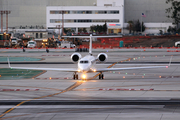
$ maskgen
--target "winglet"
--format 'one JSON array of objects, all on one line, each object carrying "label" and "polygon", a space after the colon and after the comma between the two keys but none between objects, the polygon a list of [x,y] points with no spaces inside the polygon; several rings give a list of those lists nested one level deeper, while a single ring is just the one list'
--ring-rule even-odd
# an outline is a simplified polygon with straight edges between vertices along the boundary
[{"label": "winglet", "polygon": [[9,67],[10,68],[11,68],[9,60],[9,56],[7,59]]}]

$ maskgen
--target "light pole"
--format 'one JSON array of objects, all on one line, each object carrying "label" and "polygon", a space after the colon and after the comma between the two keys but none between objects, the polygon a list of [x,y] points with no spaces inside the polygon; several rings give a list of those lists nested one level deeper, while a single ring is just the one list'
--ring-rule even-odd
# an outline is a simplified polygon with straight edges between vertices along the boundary
[{"label": "light pole", "polygon": [[0,11],[1,13],[1,31],[3,34],[3,17],[4,11]]},{"label": "light pole", "polygon": [[5,10],[4,11],[0,11],[1,15],[1,32],[3,32],[3,14],[6,14],[6,32],[8,32],[8,14],[12,13],[10,12],[12,11]]},{"label": "light pole", "polygon": [[62,37],[64,33],[64,11],[62,11]]},{"label": "light pole", "polygon": [[57,25],[56,28],[59,29],[59,33],[58,38],[60,41],[61,37],[60,33],[61,25]]},{"label": "light pole", "polygon": [[122,33],[123,35],[123,30],[124,18],[124,5],[122,5]]}]

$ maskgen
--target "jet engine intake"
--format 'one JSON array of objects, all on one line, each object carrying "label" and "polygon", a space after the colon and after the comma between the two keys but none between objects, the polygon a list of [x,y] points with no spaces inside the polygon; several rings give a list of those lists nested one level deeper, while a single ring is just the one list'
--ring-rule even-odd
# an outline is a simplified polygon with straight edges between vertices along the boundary
[{"label": "jet engine intake", "polygon": [[81,59],[82,55],[81,57],[81,54],[77,53],[73,53],[71,56],[71,58],[72,62],[76,63],[80,60],[78,59]]},{"label": "jet engine intake", "polygon": [[98,61],[102,62],[106,62],[108,57],[107,54],[103,53],[99,53],[97,57]]}]

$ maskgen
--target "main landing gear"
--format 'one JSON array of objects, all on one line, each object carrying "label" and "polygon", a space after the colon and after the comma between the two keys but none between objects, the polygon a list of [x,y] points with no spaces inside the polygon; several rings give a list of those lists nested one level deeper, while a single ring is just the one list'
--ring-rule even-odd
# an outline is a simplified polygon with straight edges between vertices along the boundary
[{"label": "main landing gear", "polygon": [[104,79],[104,74],[100,73],[99,75],[99,79]]},{"label": "main landing gear", "polygon": [[74,73],[73,76],[74,81],[76,79],[78,79],[78,74]]}]

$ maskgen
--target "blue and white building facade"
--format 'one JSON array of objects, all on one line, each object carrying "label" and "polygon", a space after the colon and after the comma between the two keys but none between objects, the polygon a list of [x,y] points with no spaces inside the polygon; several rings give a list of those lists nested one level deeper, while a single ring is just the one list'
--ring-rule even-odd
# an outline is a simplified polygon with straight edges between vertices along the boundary
[{"label": "blue and white building facade", "polygon": [[[90,29],[90,26],[95,25],[102,25],[106,22],[108,29],[108,33],[121,33],[123,32],[124,14],[124,0],[98,0],[97,3],[96,2],[94,6],[47,6],[46,9],[46,24],[47,29],[57,29],[58,24],[59,25],[62,26],[62,22],[64,21],[64,28],[69,28],[74,30],[74,32],[78,33],[78,29],[81,28],[86,28],[89,33]],[[62,11],[64,11],[63,19],[62,17]]]}]

